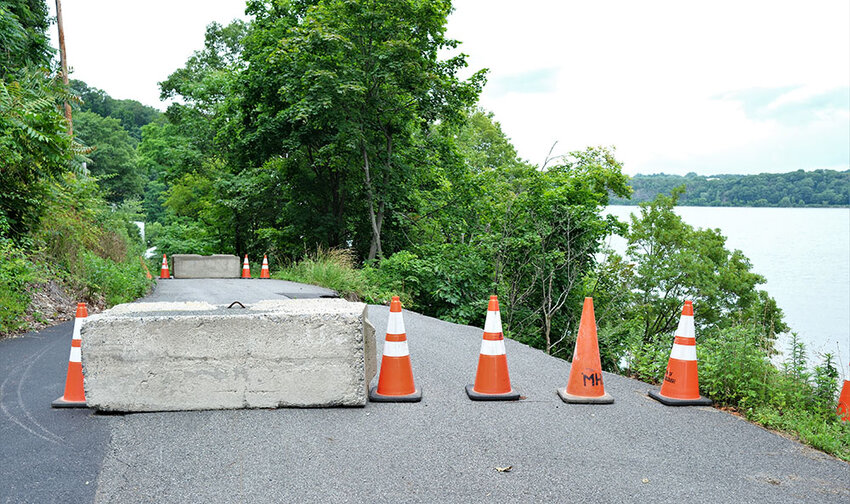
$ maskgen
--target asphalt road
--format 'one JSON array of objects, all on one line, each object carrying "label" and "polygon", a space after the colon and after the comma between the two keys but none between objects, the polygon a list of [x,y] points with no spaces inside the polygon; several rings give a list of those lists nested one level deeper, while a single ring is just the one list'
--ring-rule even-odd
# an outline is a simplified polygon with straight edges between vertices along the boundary
[{"label": "asphalt road", "polygon": [[[49,404],[62,390],[72,326],[65,324],[17,339],[0,341],[0,502],[429,502],[759,502],[850,502],[850,465],[713,408],[668,408],[645,396],[650,385],[605,373],[605,388],[617,401],[612,405],[566,405],[555,395],[555,388],[565,386],[570,364],[513,341],[506,343],[512,383],[527,398],[515,403],[471,402],[462,389],[474,376],[482,330],[447,323],[406,311],[404,315],[416,382],[424,390],[421,404],[369,404],[363,409],[297,409],[95,415],[85,410],[51,410]],[[292,292],[260,281],[206,281],[185,281],[186,294],[178,282],[163,282],[150,300],[174,300],[216,292],[222,294],[210,302],[251,301],[258,291]],[[382,336],[386,326],[387,307],[370,307],[370,318]],[[496,472],[495,467],[513,466],[510,472]]]}]

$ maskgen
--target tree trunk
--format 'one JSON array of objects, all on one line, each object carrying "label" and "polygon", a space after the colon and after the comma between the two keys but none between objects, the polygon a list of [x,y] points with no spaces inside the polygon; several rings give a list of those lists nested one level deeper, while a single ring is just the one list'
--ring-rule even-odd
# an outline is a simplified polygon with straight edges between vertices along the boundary
[{"label": "tree trunk", "polygon": [[[374,194],[371,177],[369,158],[365,143],[361,142],[361,149],[364,160],[364,169],[367,192],[367,196],[369,205],[369,215],[372,233],[371,243],[368,258],[370,260],[375,259],[376,255],[379,257],[383,256],[381,248],[379,218],[375,213]],[[380,209],[380,221],[382,224],[383,216],[383,202]]]}]

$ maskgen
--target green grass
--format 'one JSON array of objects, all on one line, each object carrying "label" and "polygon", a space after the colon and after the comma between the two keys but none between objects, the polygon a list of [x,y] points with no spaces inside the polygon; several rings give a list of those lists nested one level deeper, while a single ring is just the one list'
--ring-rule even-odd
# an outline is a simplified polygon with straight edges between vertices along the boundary
[{"label": "green grass", "polygon": [[817,449],[833,455],[845,461],[850,462],[850,422],[843,422],[835,416],[831,418],[812,414],[812,412],[801,408],[795,408],[782,411],[776,408],[768,406],[753,409],[745,414],[746,418],[768,428],[790,434],[796,437],[801,441]]},{"label": "green grass", "polygon": [[399,295],[407,305],[411,300],[402,292],[394,293],[382,286],[371,268],[357,268],[354,261],[354,256],[351,251],[338,249],[320,249],[315,253],[288,265],[272,274],[273,278],[286,280],[320,286],[334,290],[342,297],[353,300],[358,300],[374,304],[387,304],[393,295]]}]

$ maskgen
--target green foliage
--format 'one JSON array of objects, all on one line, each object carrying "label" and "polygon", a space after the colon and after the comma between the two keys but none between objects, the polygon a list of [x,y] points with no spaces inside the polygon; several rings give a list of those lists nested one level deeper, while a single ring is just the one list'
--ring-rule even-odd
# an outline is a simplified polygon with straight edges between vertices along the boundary
[{"label": "green foliage", "polygon": [[4,79],[8,73],[12,73],[24,68],[36,69],[48,67],[54,51],[49,45],[49,38],[46,32],[50,24],[49,12],[45,0],[0,0],[0,79]]},{"label": "green foliage", "polygon": [[[629,180],[634,192],[631,202],[644,202],[652,200],[659,194],[670,193],[674,188],[684,185],[687,189],[680,197],[680,204],[690,206],[745,206],[768,207],[807,207],[850,206],[850,170],[841,172],[820,169],[811,171],[798,170],[794,172],[778,174],[763,173],[756,175],[727,175],[701,176],[691,173],[684,176],[659,174],[655,175],[637,175]],[[632,204],[627,198],[613,197],[612,204]]]},{"label": "green foliage", "polygon": [[[142,104],[136,100],[122,99],[115,99],[108,95],[105,91],[89,86],[84,82],[79,80],[70,80],[70,88],[81,98],[80,110],[87,112],[92,112],[102,117],[109,117],[119,120],[122,126],[135,141],[141,141],[141,128],[159,118],[162,114],[159,110]],[[76,115],[74,119],[76,125]]]},{"label": "green foliage", "polygon": [[25,314],[30,301],[28,290],[29,284],[36,282],[40,277],[38,269],[26,255],[24,251],[18,247],[9,239],[3,237],[8,228],[4,219],[0,215],[0,255],[3,259],[0,263],[0,332],[19,330],[23,328]]},{"label": "green foliage", "polygon": [[6,224],[0,217],[0,250],[4,257],[0,269],[0,334],[25,329],[31,312],[29,292],[38,289],[48,280],[54,280],[71,291],[76,299],[98,305],[109,305],[130,301],[146,293],[152,284],[146,277],[139,258],[144,248],[138,229],[131,221],[139,219],[141,207],[138,202],[126,202],[114,208],[104,200],[96,179],[66,173],[63,179],[47,184],[42,202],[44,215],[37,229],[28,236],[29,247],[25,249],[14,245],[10,240],[2,237]]},{"label": "green foliage", "polygon": [[143,193],[144,179],[137,167],[136,142],[121,125],[119,120],[108,117],[103,117],[93,112],[80,111],[74,115],[74,129],[78,140],[92,149],[88,156],[91,160],[87,166],[91,174],[99,179],[110,201],[118,202],[131,198],[140,198]]},{"label": "green foliage", "polygon": [[463,116],[465,109],[474,103],[484,78],[480,72],[467,81],[458,80],[457,73],[465,64],[464,54],[441,62],[438,52],[458,45],[444,35],[450,3],[439,1],[377,1],[365,2],[330,1],[310,3],[249,2],[248,13],[256,16],[245,42],[244,58],[249,65],[239,78],[246,94],[240,106],[245,120],[245,152],[256,165],[285,154],[285,160],[279,164],[291,189],[286,192],[299,201],[292,209],[294,218],[308,219],[309,225],[300,225],[308,242],[336,246],[352,241],[359,254],[370,259],[390,254],[398,246],[383,247],[402,231],[400,216],[409,203],[401,186],[416,187],[429,170],[423,158],[423,131],[438,120],[450,122]]},{"label": "green foliage", "polygon": [[771,364],[765,350],[759,346],[760,328],[749,326],[738,326],[721,331],[718,337],[701,344],[698,348],[701,392],[722,405],[733,407],[750,419],[769,427],[793,433],[812,446],[850,461],[850,425],[840,421],[835,413],[838,381],[838,373],[831,354],[823,355],[823,361],[811,372],[807,369],[805,346],[793,336],[782,371]]},{"label": "green foliage", "polygon": [[732,405],[745,409],[770,402],[779,372],[770,362],[766,352],[757,343],[759,335],[755,327],[735,326],[720,332],[717,337],[705,341],[701,340],[698,347],[699,357],[700,385],[703,392],[714,400],[727,405]]},{"label": "green foliage", "polygon": [[398,252],[391,257],[380,262],[374,274],[378,284],[403,293],[410,298],[409,307],[439,318],[461,324],[483,324],[486,308],[482,308],[494,289],[491,264],[487,262],[484,250],[468,244],[447,243],[439,245],[424,246],[417,249],[419,255],[405,251]]},{"label": "green foliage", "polygon": [[207,255],[221,252],[215,241],[207,232],[208,228],[197,221],[186,218],[178,218],[173,220],[168,224],[151,226],[148,235],[148,239],[151,246],[155,246],[160,253],[173,254],[198,254]]},{"label": "green foliage", "polygon": [[83,151],[67,133],[67,124],[59,108],[62,101],[74,99],[56,79],[51,79],[41,72],[22,71],[14,81],[0,80],[0,215],[4,215],[8,224],[8,235],[18,240],[37,225],[42,209],[41,202],[47,182],[67,170],[72,159]]},{"label": "green foliage", "polygon": [[82,258],[86,297],[90,299],[102,299],[109,306],[132,301],[146,294],[150,287],[150,282],[147,281],[144,269],[137,257],[129,255],[122,260],[117,262],[86,250],[82,254]]},{"label": "green foliage", "polygon": [[139,219],[140,204],[136,203],[126,203],[113,209],[104,199],[95,179],[86,177],[78,178],[68,173],[62,182],[53,184],[46,202],[46,215],[35,238],[38,254],[43,262],[51,265],[74,290],[81,292],[84,297],[96,303],[104,302],[109,305],[129,301],[143,294],[151,286],[144,274],[139,259],[144,247],[137,227],[129,221]]}]

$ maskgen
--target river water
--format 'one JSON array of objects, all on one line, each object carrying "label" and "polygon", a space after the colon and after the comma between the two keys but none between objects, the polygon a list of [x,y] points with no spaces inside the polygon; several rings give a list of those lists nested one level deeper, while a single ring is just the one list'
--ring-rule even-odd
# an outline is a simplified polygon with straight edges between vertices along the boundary
[{"label": "river water", "polygon": [[[686,223],[698,228],[718,228],[727,239],[727,249],[740,249],[751,261],[753,270],[766,278],[766,284],[759,286],[775,298],[785,315],[786,322],[805,344],[812,362],[820,362],[820,353],[831,352],[836,356],[841,376],[850,380],[848,365],[850,354],[850,208],[761,208],[739,207],[677,207],[676,211]],[[637,206],[611,206],[605,211],[627,222],[630,214],[640,212]],[[625,239],[612,237],[610,245],[621,254],[625,249]],[[779,351],[787,351],[789,334],[780,336],[776,346]]]}]

